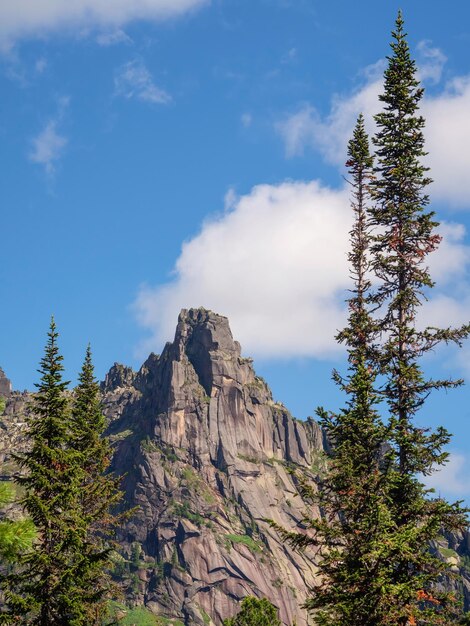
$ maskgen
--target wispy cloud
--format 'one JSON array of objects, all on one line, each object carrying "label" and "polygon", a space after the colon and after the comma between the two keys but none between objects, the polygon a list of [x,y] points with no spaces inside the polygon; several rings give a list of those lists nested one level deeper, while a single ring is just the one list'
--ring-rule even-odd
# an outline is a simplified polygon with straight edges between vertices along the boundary
[{"label": "wispy cloud", "polygon": [[246,128],[250,127],[253,121],[253,118],[251,114],[249,113],[243,113],[241,117],[241,122],[243,127]]},{"label": "wispy cloud", "polygon": [[433,83],[438,83],[441,79],[443,71],[447,58],[439,48],[432,46],[432,43],[428,40],[423,40],[418,43],[417,49],[419,57],[419,78],[424,81],[429,81]]},{"label": "wispy cloud", "polygon": [[56,164],[61,157],[68,142],[67,138],[59,133],[57,129],[57,121],[51,119],[39,134],[32,141],[33,146],[29,156],[31,161],[40,165],[44,166],[46,172],[49,176],[54,173]]},{"label": "wispy cloud", "polygon": [[34,36],[40,36],[57,32],[63,33],[69,31],[76,33],[86,29],[109,27],[115,29],[135,20],[147,20],[158,21],[178,16],[209,3],[211,0],[147,0],[140,2],[133,0],[75,0],[71,1],[45,0],[15,0],[15,2],[0,2],[0,47],[7,51],[18,39]]},{"label": "wispy cloud", "polygon": [[291,64],[296,60],[298,55],[298,51],[296,47],[293,47],[288,50],[286,54],[284,54],[281,60],[281,64],[287,65]]},{"label": "wispy cloud", "polygon": [[50,176],[54,174],[57,163],[63,155],[65,149],[68,143],[67,137],[59,131],[59,127],[63,117],[65,109],[68,107],[69,99],[65,97],[59,100],[59,109],[55,118],[48,120],[43,128],[36,137],[32,138],[32,146],[28,156],[32,162],[44,167],[46,173]]},{"label": "wispy cloud", "polygon": [[41,57],[36,60],[36,61],[34,65],[34,70],[35,68],[36,73],[40,75],[44,73],[47,68],[48,64],[47,60],[45,57]]},{"label": "wispy cloud", "polygon": [[168,104],[172,99],[170,94],[156,85],[150,72],[142,61],[136,59],[125,64],[117,70],[114,81],[116,94],[128,99],[135,98],[142,101],[157,104]]},{"label": "wispy cloud", "polygon": [[112,31],[100,33],[96,38],[96,41],[100,46],[107,47],[120,44],[132,44],[132,39],[121,29],[117,29]]}]

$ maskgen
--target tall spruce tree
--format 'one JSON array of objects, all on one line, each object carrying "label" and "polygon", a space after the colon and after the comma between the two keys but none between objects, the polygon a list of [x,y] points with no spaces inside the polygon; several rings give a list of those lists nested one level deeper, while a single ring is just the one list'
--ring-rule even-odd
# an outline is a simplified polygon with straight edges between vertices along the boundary
[{"label": "tall spruce tree", "polygon": [[470,333],[470,324],[454,329],[427,328],[420,331],[417,326],[417,313],[433,283],[427,267],[427,257],[438,247],[440,240],[433,211],[426,210],[429,200],[426,190],[431,181],[422,160],[425,155],[423,130],[425,122],[418,110],[423,91],[416,76],[416,65],[410,54],[401,11],[397,18],[384,78],[384,91],[380,98],[384,110],[375,117],[378,130],[374,140],[377,154],[371,222],[375,232],[372,248],[373,270],[380,283],[373,299],[379,315],[383,342],[379,361],[380,371],[386,381],[384,392],[390,414],[388,439],[391,447],[387,456],[391,470],[388,475],[390,512],[396,527],[388,540],[390,551],[390,568],[384,591],[390,602],[390,623],[401,625],[412,624],[448,624],[453,608],[449,597],[438,593],[437,584],[442,576],[449,573],[449,566],[430,553],[429,544],[441,531],[463,528],[466,524],[464,512],[457,504],[450,504],[441,499],[432,498],[418,476],[431,474],[434,468],[445,463],[448,455],[443,449],[451,437],[443,426],[435,430],[424,429],[415,423],[415,416],[432,390],[455,387],[463,381],[426,379],[420,365],[422,357],[440,343],[460,343]]},{"label": "tall spruce tree", "polygon": [[21,503],[37,528],[37,538],[32,548],[20,556],[18,569],[5,578],[6,604],[9,610],[0,616],[0,623],[17,623],[34,626],[97,626],[102,623],[108,593],[113,588],[105,571],[110,553],[109,536],[118,519],[109,511],[121,498],[116,479],[106,475],[110,457],[109,443],[102,436],[105,425],[99,402],[99,389],[94,377],[90,349],[88,349],[76,392],[74,406],[70,409],[70,396],[66,392],[68,383],[62,380],[63,367],[57,344],[58,334],[52,319],[45,351],[40,367],[41,380],[34,398],[27,435],[31,441],[31,450],[16,457],[23,472],[17,479],[26,492]]},{"label": "tall spruce tree", "polygon": [[[314,613],[315,623],[325,626],[424,626],[460,623],[460,608],[451,594],[442,592],[441,581],[453,577],[448,564],[432,552],[429,546],[442,532],[466,528],[466,511],[457,503],[451,505],[423,486],[420,475],[428,476],[449,457],[444,449],[451,436],[442,426],[435,431],[415,425],[415,416],[432,390],[453,388],[463,381],[426,379],[420,365],[422,357],[442,342],[460,344],[470,334],[470,325],[443,329],[431,327],[419,330],[415,316],[433,284],[426,265],[427,257],[440,243],[433,212],[425,210],[429,202],[425,187],[431,182],[421,158],[425,156],[423,132],[424,120],[417,112],[422,95],[399,12],[386,71],[382,113],[376,116],[378,131],[374,141],[377,156],[373,179],[368,186],[360,183],[361,172],[370,172],[371,164],[360,119],[350,144],[348,165],[354,186],[353,207],[357,219],[351,235],[352,251],[349,257],[354,281],[348,325],[336,338],[348,347],[350,374],[345,381],[337,373],[334,377],[350,397],[346,410],[337,415],[322,414],[322,421],[332,437],[333,451],[330,467],[318,493],[301,477],[300,492],[321,509],[321,520],[307,513],[304,523],[314,534],[281,533],[296,547],[316,546],[320,553],[319,565],[320,583],[305,605]],[[375,405],[382,400],[389,409],[382,425],[377,415]],[[361,189],[371,191],[371,202],[361,215]],[[374,290],[366,280],[368,266],[375,276]]]},{"label": "tall spruce tree", "polygon": [[82,474],[78,454],[70,446],[70,415],[66,393],[67,382],[62,379],[63,366],[57,343],[58,335],[55,324],[52,318],[44,356],[41,361],[40,368],[41,379],[32,404],[32,412],[29,418],[27,435],[31,442],[30,450],[16,457],[23,472],[16,480],[26,491],[21,503],[37,529],[37,539],[32,548],[21,556],[18,569],[6,579],[6,603],[14,623],[42,626],[81,626],[85,617],[81,599],[76,587],[75,575],[80,562],[85,527],[77,501]]}]

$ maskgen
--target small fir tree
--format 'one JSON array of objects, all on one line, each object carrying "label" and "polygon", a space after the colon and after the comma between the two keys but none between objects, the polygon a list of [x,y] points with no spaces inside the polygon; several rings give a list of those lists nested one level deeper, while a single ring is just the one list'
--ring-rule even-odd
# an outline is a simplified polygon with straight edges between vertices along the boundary
[{"label": "small fir tree", "polygon": [[83,591],[82,597],[88,606],[88,625],[101,623],[106,612],[107,600],[116,590],[107,571],[111,564],[110,559],[113,548],[112,538],[115,528],[127,514],[115,514],[114,510],[121,501],[122,493],[119,489],[120,480],[108,473],[111,456],[109,440],[104,435],[106,421],[102,411],[99,385],[95,379],[90,346],[88,346],[75,393],[71,424],[71,445],[80,455],[82,477],[78,503],[87,531],[83,546],[83,562],[80,572],[79,584]]},{"label": "small fir tree", "polygon": [[253,596],[248,596],[243,599],[241,605],[241,609],[238,614],[231,618],[225,619],[222,626],[282,626],[278,615],[278,611],[274,605],[265,598],[259,599]]}]

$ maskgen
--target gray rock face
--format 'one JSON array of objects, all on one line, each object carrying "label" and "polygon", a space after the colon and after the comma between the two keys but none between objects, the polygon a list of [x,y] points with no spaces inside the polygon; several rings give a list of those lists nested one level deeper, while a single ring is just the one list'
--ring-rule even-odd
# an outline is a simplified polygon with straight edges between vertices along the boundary
[{"label": "gray rock face", "polygon": [[240,344],[234,341],[226,318],[205,310],[181,311],[174,342],[166,346],[161,356],[151,355],[133,380],[132,389],[126,389],[128,400],[118,419],[111,422],[110,433],[116,442],[114,467],[126,475],[124,486],[128,502],[139,507],[135,516],[127,525],[123,538],[128,554],[139,554],[139,570],[134,572],[133,593],[135,602],[143,602],[156,613],[181,619],[187,624],[205,625],[209,615],[217,625],[237,611],[238,600],[249,594],[268,597],[279,609],[283,623],[307,626],[307,616],[300,607],[315,576],[315,566],[311,560],[294,555],[265,521],[268,517],[288,528],[298,527],[302,518],[303,507],[288,469],[298,465],[308,472],[320,459],[323,448],[322,434],[315,421],[297,422],[284,406],[274,402],[266,383],[254,373],[251,360],[240,357]]},{"label": "gray rock face", "polygon": [[11,393],[12,393],[12,388],[10,380],[7,378],[2,368],[0,366],[0,397],[6,398],[10,397]]}]

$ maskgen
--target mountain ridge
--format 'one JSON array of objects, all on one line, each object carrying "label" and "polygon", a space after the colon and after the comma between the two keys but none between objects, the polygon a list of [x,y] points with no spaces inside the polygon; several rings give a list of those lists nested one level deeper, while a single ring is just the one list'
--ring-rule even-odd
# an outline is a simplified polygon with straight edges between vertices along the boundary
[{"label": "mountain ridge", "polygon": [[[305,504],[297,494],[295,477],[290,470],[297,468],[314,483],[325,464],[325,437],[315,420],[297,421],[281,403],[275,402],[265,381],[255,373],[251,359],[241,356],[240,343],[234,341],[227,318],[204,309],[183,309],[179,316],[174,341],[167,343],[160,355],[151,354],[137,372],[115,362],[101,385],[104,412],[108,420],[107,434],[114,445],[112,468],[123,477],[126,506],[137,506],[136,513],[119,532],[120,554],[115,561],[115,575],[126,581],[128,603],[137,606],[145,605],[154,614],[195,626],[217,626],[238,610],[239,602],[246,595],[266,597],[278,607],[283,625],[308,626],[309,618],[301,607],[316,579],[315,554],[295,555],[264,520],[272,518],[284,527],[304,531],[302,521]],[[10,390],[0,422],[0,478],[10,479],[16,470],[9,454],[25,445],[25,422],[30,394]],[[467,568],[470,545],[469,533],[441,538],[431,546],[460,574],[457,587],[464,595],[468,609],[470,594],[470,578]],[[319,511],[309,510],[314,517]]]}]

